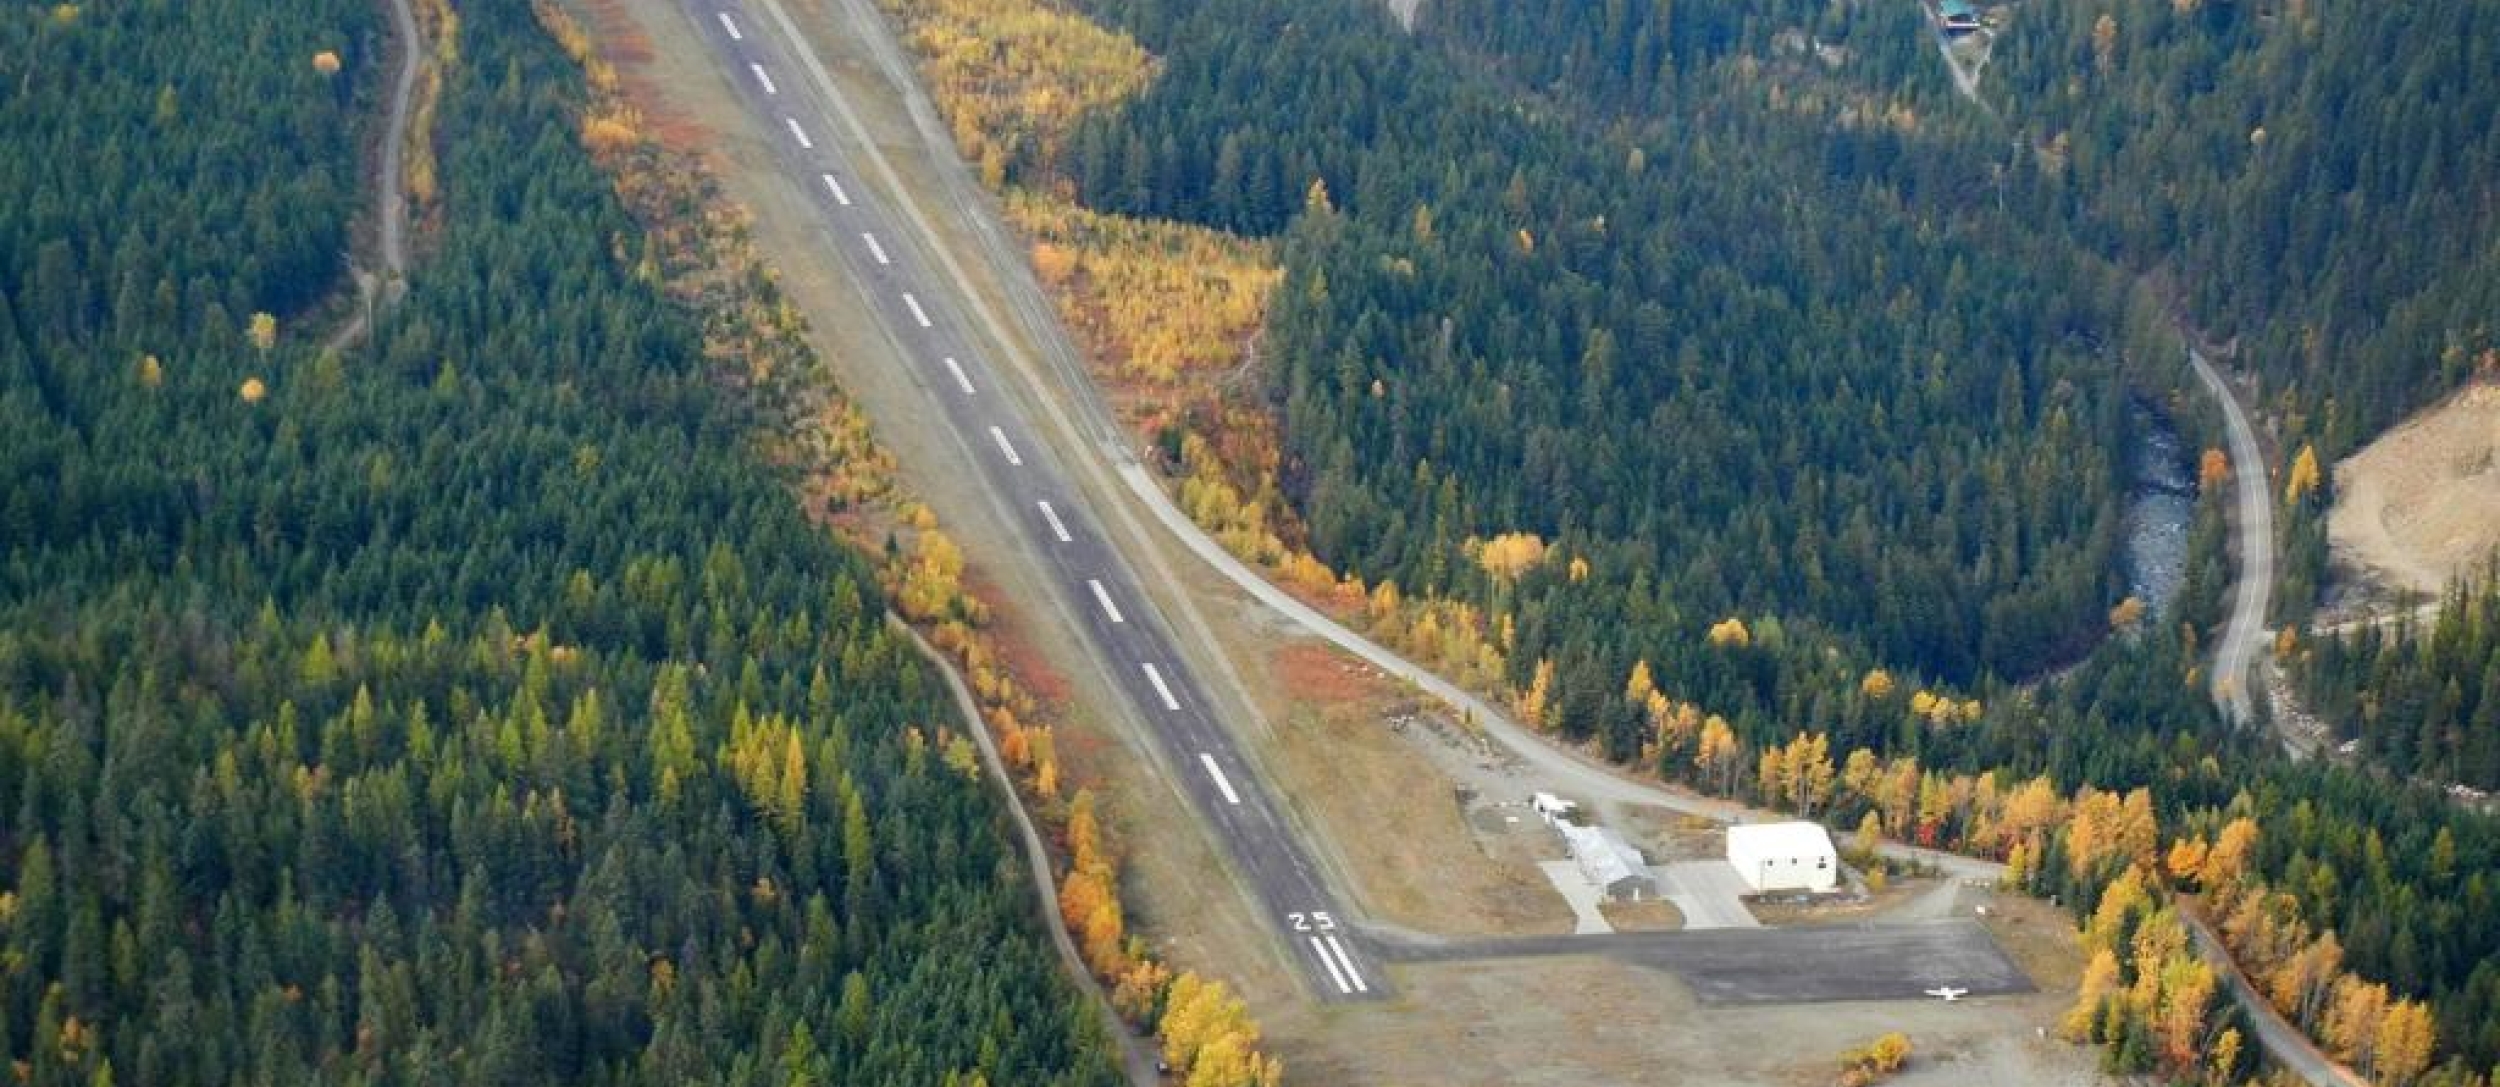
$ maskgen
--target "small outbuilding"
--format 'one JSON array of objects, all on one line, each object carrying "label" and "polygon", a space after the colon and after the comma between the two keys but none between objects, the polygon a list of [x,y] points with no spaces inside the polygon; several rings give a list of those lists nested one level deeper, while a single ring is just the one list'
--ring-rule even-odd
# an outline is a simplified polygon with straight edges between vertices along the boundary
[{"label": "small outbuilding", "polygon": [[1540,791],[1532,794],[1531,806],[1548,826],[1560,826],[1571,821],[1577,806],[1574,802],[1563,799],[1550,793]]},{"label": "small outbuilding", "polygon": [[1797,891],[1821,893],[1834,890],[1838,882],[1838,863],[1834,844],[1823,826],[1808,821],[1734,825],[1727,830],[1727,859],[1754,894]]},{"label": "small outbuilding", "polygon": [[1573,860],[1589,883],[1602,891],[1608,899],[1618,901],[1640,901],[1657,895],[1657,888],[1644,858],[1637,849],[1609,829],[1584,827],[1564,823],[1559,825]]}]

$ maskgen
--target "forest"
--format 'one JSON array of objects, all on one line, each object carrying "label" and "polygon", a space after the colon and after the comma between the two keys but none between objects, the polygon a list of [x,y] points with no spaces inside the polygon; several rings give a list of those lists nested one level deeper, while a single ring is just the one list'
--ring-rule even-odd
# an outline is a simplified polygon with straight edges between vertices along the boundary
[{"label": "forest", "polygon": [[[2024,884],[2069,905],[2114,961],[2072,1034],[2105,1045],[2111,1070],[2229,1083],[2246,1068],[2182,1063],[2194,1028],[2158,1022],[2193,895],[2295,1021],[2384,1083],[2480,1083],[2500,1060],[2500,931],[2485,923],[2500,839],[2491,819],[2369,770],[2284,762],[2261,736],[2223,723],[2203,694],[2201,651],[2226,591],[2219,484],[2248,466],[2208,463],[2175,621],[2149,621],[2115,574],[2131,395],[2208,426],[2182,387],[2180,323],[2252,360],[2282,421],[2288,586],[2296,619],[2321,579],[2333,455],[2481,367],[2477,235],[2421,230],[2350,197],[2353,164],[2369,161],[2399,206],[2487,215],[2493,97],[2464,13],[2357,16],[2214,2],[2126,8],[2113,46],[2094,5],[2019,9],[1979,106],[1959,99],[1911,5],[1428,2],[1412,36],[1368,2],[1088,0],[1080,6],[1155,58],[1154,82],[1004,171],[1012,185],[1073,190],[1089,208],[1276,239],[1285,268],[1260,343],[1281,438],[1287,540],[1344,579],[1374,636],[1514,698],[1528,722],[1708,789],[1845,819],[1872,814],[1881,832],[2022,860]],[[2285,110],[2280,124],[2333,148],[2259,163],[2245,180],[2154,141],[2180,124],[2159,95],[2191,96],[2198,137],[2217,141],[2229,114]],[[2438,92],[2430,115],[2402,122],[2437,150],[2374,158],[2386,137],[2326,122],[2345,94],[2401,111],[2409,89]],[[1996,834],[2007,789],[2036,779],[2059,813],[2033,840]],[[2342,201],[2294,251],[2262,238],[2324,200]],[[2363,71],[2396,34],[2443,34],[2439,46]],[[2125,797],[2124,849],[2083,817]],[[2355,262],[2400,230],[2404,269]],[[2209,873],[2199,857],[2237,820],[2230,864]],[[2264,177],[2292,194],[2235,203]],[[1852,785],[1840,754],[1884,768]]]},{"label": "forest", "polygon": [[1108,1084],[1120,1081],[1098,1018],[1060,972],[987,788],[934,748],[951,710],[936,677],[892,626],[870,563],[810,524],[752,435],[769,413],[723,381],[703,354],[699,319],[634,273],[637,228],[575,137],[582,78],[517,0],[463,3],[438,121],[440,215],[406,299],[345,354],[315,346],[341,275],[385,49],[380,13],[361,0],[20,7],[0,23],[0,189],[0,461],[11,481],[0,528],[0,1048],[19,1083],[683,1083]]},{"label": "forest", "polygon": [[2409,615],[2387,624],[2372,623],[2304,645],[2293,659],[2298,689],[2311,710],[2338,728],[2336,739],[2354,741],[2372,762],[2401,777],[2459,784],[2488,792],[2500,789],[2500,572],[2488,567],[2480,575],[2457,584],[2421,622]]}]

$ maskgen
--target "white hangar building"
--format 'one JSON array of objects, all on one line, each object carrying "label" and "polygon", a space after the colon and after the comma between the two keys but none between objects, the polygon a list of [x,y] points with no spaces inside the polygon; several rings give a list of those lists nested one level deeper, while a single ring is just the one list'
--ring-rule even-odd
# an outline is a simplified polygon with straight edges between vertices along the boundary
[{"label": "white hangar building", "polygon": [[1733,825],[1727,831],[1727,859],[1754,894],[1792,891],[1829,892],[1838,885],[1838,864],[1834,844],[1825,829],[1817,823],[1797,821],[1778,823]]}]

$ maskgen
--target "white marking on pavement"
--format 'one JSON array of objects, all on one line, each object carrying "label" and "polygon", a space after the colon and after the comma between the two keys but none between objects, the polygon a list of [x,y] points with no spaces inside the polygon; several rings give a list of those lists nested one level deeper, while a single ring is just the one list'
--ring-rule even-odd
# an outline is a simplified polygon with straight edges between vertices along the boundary
[{"label": "white marking on pavement", "polygon": [[1318,936],[1308,937],[1314,952],[1326,968],[1333,983],[1341,994],[1350,994],[1352,990],[1343,972],[1330,956]]},{"label": "white marking on pavement", "polygon": [[778,95],[777,86],[770,76],[760,64],[750,62],[750,69],[767,95]]},{"label": "white marking on pavement", "polygon": [[[974,395],[976,391],[965,372],[954,357],[945,357],[943,362],[965,395]],[[1047,509],[1046,502],[1043,507]]]},{"label": "white marking on pavement", "polygon": [[888,266],[891,262],[886,252],[872,233],[863,232],[861,236],[878,264]]},{"label": "white marking on pavement", "polygon": [[[1169,710],[1178,711],[1180,707],[1156,666],[1147,662],[1143,667],[1144,672]],[[1214,769],[1210,762],[1210,770]]]},{"label": "white marking on pavement", "polygon": [[1125,623],[1124,617],[1100,581],[1089,579],[1088,584],[1100,605],[1113,623]]},{"label": "white marking on pavement", "polygon": [[1048,501],[1039,501],[1037,504],[1041,513],[1050,526],[1057,539],[1063,543],[1072,542],[1072,537],[1059,516]]},{"label": "white marking on pavement", "polygon": [[785,117],[785,123],[790,133],[803,149],[813,149],[813,142],[796,119]]},{"label": "white marking on pavement", "polygon": [[840,205],[847,207],[851,205],[851,200],[844,189],[831,174],[820,175],[823,182]]},{"label": "white marking on pavement", "polygon": [[925,329],[932,327],[930,320],[913,294],[904,291],[901,296],[904,302],[919,326]]},{"label": "white marking on pavement", "polygon": [[730,38],[734,41],[743,41],[743,34],[727,12],[719,12],[718,18]]},{"label": "white marking on pavement", "polygon": [[1212,778],[1228,804],[1238,805],[1240,800],[1231,783],[1210,754],[1201,753],[1199,757],[1204,767]]},{"label": "white marking on pavement", "polygon": [[1346,974],[1358,992],[1368,992],[1368,986],[1356,968],[1350,956],[1341,945],[1337,936],[1329,935],[1321,939],[1342,963]]},{"label": "white marking on pavement", "polygon": [[1000,427],[992,425],[990,432],[1003,455],[1010,464],[1016,466],[1021,466],[1022,462],[1019,456]]}]

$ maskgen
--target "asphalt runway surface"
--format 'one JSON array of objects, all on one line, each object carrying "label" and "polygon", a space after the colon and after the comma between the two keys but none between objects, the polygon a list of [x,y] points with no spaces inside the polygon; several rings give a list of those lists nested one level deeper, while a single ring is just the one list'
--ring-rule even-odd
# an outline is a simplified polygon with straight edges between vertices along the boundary
[{"label": "asphalt runway surface", "polygon": [[924,247],[929,244],[880,180],[894,184],[892,171],[875,159],[864,129],[776,0],[679,0],[679,5],[794,176],[817,204],[823,235],[930,397],[928,425],[949,427],[978,467],[984,484],[1015,516],[1122,693],[1153,727],[1162,766],[1208,825],[1312,993],[1326,1002],[1377,1000],[1392,995],[1387,979],[1327,886],[1176,648],[1170,629],[1016,401]]},{"label": "asphalt runway surface", "polygon": [[1948,987],[1966,990],[1969,997],[2030,993],[2036,988],[1980,924],[1965,919],[1911,924],[1872,924],[1549,936],[1438,941],[1427,938],[1386,938],[1375,946],[1390,961],[1457,962],[1526,957],[1589,955],[1666,971],[1681,979],[1704,1005],[1729,1006],[1933,998],[1926,990]]}]

